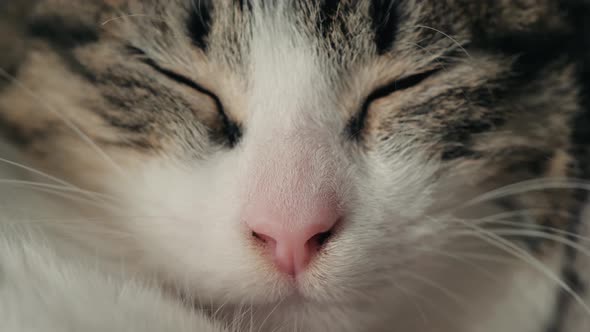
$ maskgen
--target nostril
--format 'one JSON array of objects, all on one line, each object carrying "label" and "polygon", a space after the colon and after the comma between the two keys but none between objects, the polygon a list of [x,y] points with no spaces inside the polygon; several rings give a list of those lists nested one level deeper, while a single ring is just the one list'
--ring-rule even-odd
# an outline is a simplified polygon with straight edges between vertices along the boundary
[{"label": "nostril", "polygon": [[332,236],[333,235],[331,230],[329,231],[328,231],[317,234],[311,238],[308,242],[312,244],[316,247],[319,248],[323,246]]},{"label": "nostril", "polygon": [[340,223],[339,219],[331,228],[326,231],[317,233],[308,240],[306,244],[309,248],[315,251],[321,250],[333,237],[337,228]]},{"label": "nostril", "polygon": [[253,231],[251,233],[252,237],[261,242],[266,242],[266,240],[259,234]]},{"label": "nostril", "polygon": [[253,231],[252,230],[251,234],[254,239],[259,243],[270,247],[273,248],[275,247],[276,243],[275,239],[267,235]]}]

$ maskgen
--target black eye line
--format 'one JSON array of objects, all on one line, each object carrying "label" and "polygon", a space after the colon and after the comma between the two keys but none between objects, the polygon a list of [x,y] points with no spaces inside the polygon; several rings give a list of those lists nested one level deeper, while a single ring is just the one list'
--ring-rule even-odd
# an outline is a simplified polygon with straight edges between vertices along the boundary
[{"label": "black eye line", "polygon": [[436,68],[431,70],[406,77],[386,84],[378,88],[369,94],[363,103],[360,111],[357,116],[353,117],[350,121],[348,128],[350,136],[355,139],[360,139],[361,135],[360,134],[364,126],[370,105],[376,100],[377,100],[392,94],[395,92],[407,89],[419,84],[429,77],[439,72],[443,68]]},{"label": "black eye line", "polygon": [[[214,102],[217,109],[227,136],[230,147],[235,147],[239,141],[242,135],[240,126],[229,119],[219,98],[215,94],[198,84],[188,78],[173,71],[164,68],[159,65],[152,59],[146,57],[142,57],[138,59],[158,72],[175,81],[210,97]],[[144,52],[134,47],[129,46],[128,48],[132,53],[140,55],[145,55]]]}]

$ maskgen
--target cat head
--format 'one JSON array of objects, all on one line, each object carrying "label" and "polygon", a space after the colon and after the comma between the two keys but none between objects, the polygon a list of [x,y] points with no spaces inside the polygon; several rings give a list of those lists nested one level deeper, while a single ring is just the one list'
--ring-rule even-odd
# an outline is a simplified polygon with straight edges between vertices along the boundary
[{"label": "cat head", "polygon": [[[0,86],[0,124],[3,132],[37,168],[76,184],[79,196],[106,210],[101,221],[85,221],[79,238],[91,238],[93,246],[128,260],[143,270],[157,274],[166,284],[181,285],[185,292],[214,305],[287,308],[297,302],[297,316],[319,319],[313,309],[330,306],[340,312],[359,303],[395,298],[397,282],[404,281],[404,271],[425,271],[442,259],[434,253],[456,242],[460,231],[480,229],[482,218],[501,212],[526,211],[511,219],[526,225],[568,227],[580,201],[570,190],[523,191],[524,186],[489,192],[494,189],[532,179],[580,177],[584,159],[578,144],[587,137],[577,129],[584,126],[577,37],[571,11],[554,1],[345,1],[88,1],[40,0],[31,12],[25,30],[28,52],[7,70],[14,78]],[[460,241],[480,241],[474,236]]]}]

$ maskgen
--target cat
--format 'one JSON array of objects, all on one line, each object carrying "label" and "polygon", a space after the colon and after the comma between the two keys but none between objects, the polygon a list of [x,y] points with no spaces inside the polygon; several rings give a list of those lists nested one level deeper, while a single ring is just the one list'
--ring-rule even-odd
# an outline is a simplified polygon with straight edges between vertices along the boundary
[{"label": "cat", "polygon": [[465,0],[238,0],[41,0],[3,4],[4,44],[12,51],[0,57],[0,132],[12,155],[4,152],[2,236],[0,258],[0,315],[12,331],[82,330],[143,331],[298,331],[581,332],[590,329],[590,262],[588,246],[590,218],[586,210],[590,160],[589,61],[590,28],[585,22],[590,6],[586,1],[532,0],[471,1]]}]

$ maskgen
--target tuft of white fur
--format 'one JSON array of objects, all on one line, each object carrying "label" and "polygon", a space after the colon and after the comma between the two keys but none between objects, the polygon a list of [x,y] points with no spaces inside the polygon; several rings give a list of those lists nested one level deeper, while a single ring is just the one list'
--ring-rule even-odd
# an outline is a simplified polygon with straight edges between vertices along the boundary
[{"label": "tuft of white fur", "polygon": [[8,332],[36,332],[90,331],[151,332],[171,331],[178,332],[223,332],[222,328],[200,314],[183,307],[180,302],[165,297],[160,290],[130,278],[106,274],[95,266],[62,258],[55,254],[50,246],[34,231],[20,227],[0,226],[0,314],[1,330]]},{"label": "tuft of white fur", "polygon": [[[74,218],[74,204],[61,204],[29,188],[24,189],[4,182],[0,186],[0,332],[61,332],[68,331],[159,332],[163,331],[186,332],[225,332],[221,326],[212,322],[202,314],[186,307],[179,301],[168,297],[161,289],[126,272],[123,266],[119,270],[107,268],[100,259],[88,251],[83,250],[54,233],[50,221],[55,224]],[[17,179],[24,176],[15,165],[7,163],[3,160],[0,164],[0,178]],[[0,145],[3,157],[13,158],[10,150]]]}]

